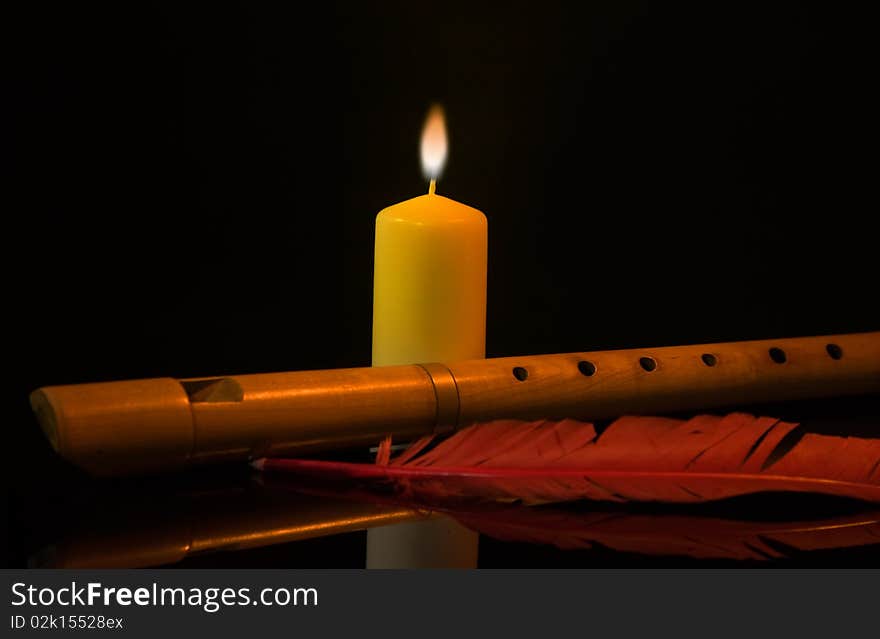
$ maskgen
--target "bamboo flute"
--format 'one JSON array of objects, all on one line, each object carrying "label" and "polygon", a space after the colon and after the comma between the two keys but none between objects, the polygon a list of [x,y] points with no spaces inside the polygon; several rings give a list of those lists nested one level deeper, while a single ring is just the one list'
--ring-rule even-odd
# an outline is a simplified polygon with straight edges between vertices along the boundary
[{"label": "bamboo flute", "polygon": [[252,457],[301,455],[331,449],[375,444],[388,434],[401,442],[434,432],[447,432],[476,422],[504,418],[528,419],[549,418],[605,419],[626,414],[657,414],[771,402],[880,392],[880,332],[696,345],[482,359],[463,362],[258,374],[178,380],[169,378],[44,387],[31,393],[31,404],[52,446],[66,459],[96,475],[151,472],[216,461],[244,460]]}]

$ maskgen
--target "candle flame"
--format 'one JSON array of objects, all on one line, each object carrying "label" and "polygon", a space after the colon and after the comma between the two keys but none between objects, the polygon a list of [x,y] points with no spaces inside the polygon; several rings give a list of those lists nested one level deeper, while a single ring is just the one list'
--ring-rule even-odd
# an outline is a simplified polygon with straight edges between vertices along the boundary
[{"label": "candle flame", "polygon": [[425,177],[431,180],[436,180],[440,175],[444,167],[448,150],[448,142],[443,107],[434,104],[428,112],[423,129],[420,148],[422,169]]}]

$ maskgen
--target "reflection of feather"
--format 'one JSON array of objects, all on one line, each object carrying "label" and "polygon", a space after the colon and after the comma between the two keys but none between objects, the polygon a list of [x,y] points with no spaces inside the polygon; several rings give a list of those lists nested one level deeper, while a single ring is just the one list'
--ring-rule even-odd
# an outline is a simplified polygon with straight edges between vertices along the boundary
[{"label": "reflection of feather", "polygon": [[539,508],[510,507],[496,512],[448,512],[466,526],[495,539],[554,545],[562,549],[588,548],[597,544],[620,551],[656,555],[678,555],[699,558],[713,558],[762,560],[786,557],[802,551],[860,546],[880,543],[880,511],[817,521],[787,522],[750,522],[681,515],[634,514],[618,512],[573,513]]},{"label": "reflection of feather", "polygon": [[277,476],[267,481],[269,487],[328,498],[370,502],[385,508],[410,508],[426,517],[431,513],[451,516],[467,527],[484,535],[503,541],[555,546],[563,550],[582,550],[599,546],[623,552],[662,556],[684,556],[696,558],[747,560],[763,560],[790,557],[803,552],[880,544],[880,511],[876,510],[796,521],[743,521],[699,513],[690,506],[675,513],[641,512],[626,511],[617,506],[613,510],[591,511],[553,506],[532,507],[467,500],[428,499],[385,494],[367,489],[352,481],[292,481],[290,476]]},{"label": "reflection of feather", "polygon": [[435,498],[477,498],[506,501],[517,500],[530,504],[581,499],[621,501],[701,502],[762,491],[790,491],[823,493],[880,502],[880,439],[852,438],[806,434],[791,448],[783,440],[797,425],[769,418],[736,413],[723,417],[706,415],[687,420],[651,417],[621,417],[599,434],[592,425],[572,420],[525,422],[503,420],[467,427],[429,450],[433,437],[419,439],[397,458],[389,461],[390,438],[381,445],[376,465],[289,459],[262,459],[257,465],[267,471],[285,471],[324,477],[389,482],[397,494]]}]

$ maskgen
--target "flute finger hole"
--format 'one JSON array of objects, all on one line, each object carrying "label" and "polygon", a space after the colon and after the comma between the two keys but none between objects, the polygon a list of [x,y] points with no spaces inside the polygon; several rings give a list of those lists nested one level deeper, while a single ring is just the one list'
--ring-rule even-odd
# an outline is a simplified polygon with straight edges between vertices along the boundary
[{"label": "flute finger hole", "polygon": [[512,371],[514,377],[519,381],[526,381],[528,377],[528,372],[526,368],[520,367],[514,367]]},{"label": "flute finger hole", "polygon": [[774,362],[778,364],[782,364],[786,363],[787,359],[786,353],[782,349],[775,347],[770,348],[768,352],[770,357]]},{"label": "flute finger hole", "polygon": [[650,372],[654,371],[657,367],[657,363],[653,358],[649,357],[642,357],[639,361],[640,365],[645,371]]},{"label": "flute finger hole", "polygon": [[596,366],[592,362],[584,360],[578,362],[578,369],[581,374],[585,376],[589,377],[595,374],[596,370]]},{"label": "flute finger hole", "polygon": [[717,363],[717,359],[715,355],[709,353],[701,354],[701,359],[706,366],[711,367],[715,366]]},{"label": "flute finger hole", "polygon": [[838,345],[833,343],[826,344],[826,350],[828,354],[831,358],[835,360],[839,360],[842,358],[843,354],[842,348]]}]

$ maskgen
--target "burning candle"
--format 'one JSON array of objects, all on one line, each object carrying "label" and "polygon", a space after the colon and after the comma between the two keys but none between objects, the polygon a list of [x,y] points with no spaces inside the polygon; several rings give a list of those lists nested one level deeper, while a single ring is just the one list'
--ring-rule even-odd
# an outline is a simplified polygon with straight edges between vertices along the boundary
[{"label": "burning candle", "polygon": [[373,366],[464,360],[485,357],[486,278],[487,266],[487,222],[483,212],[437,194],[434,187],[447,157],[447,139],[442,109],[434,106],[428,114],[421,140],[422,169],[430,182],[429,193],[391,206],[379,212],[376,222],[372,359]]},{"label": "burning candle", "polygon": [[[481,211],[436,194],[436,184],[446,161],[448,146],[443,110],[435,105],[428,113],[421,139],[422,169],[430,184],[427,194],[391,206],[379,212],[376,222],[372,362],[376,366],[477,359],[485,356],[487,245],[487,220]],[[368,531],[367,567],[476,567],[478,537],[449,518],[431,521],[395,525]]]}]

